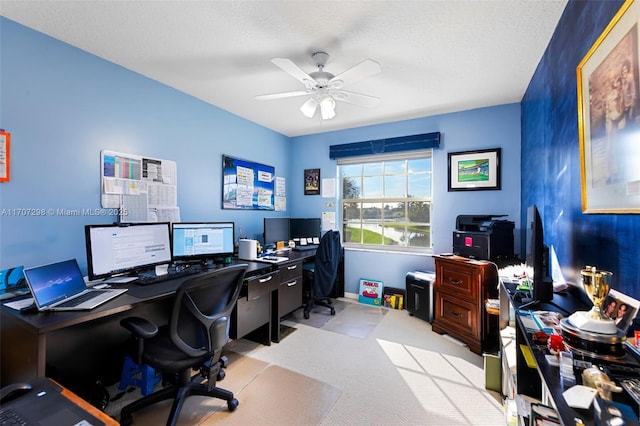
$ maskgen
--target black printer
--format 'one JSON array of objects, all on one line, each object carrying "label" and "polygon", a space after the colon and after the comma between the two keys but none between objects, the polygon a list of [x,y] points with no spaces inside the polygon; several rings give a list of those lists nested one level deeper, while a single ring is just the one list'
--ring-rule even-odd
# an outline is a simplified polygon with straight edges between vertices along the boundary
[{"label": "black printer", "polygon": [[496,220],[496,218],[504,217],[508,215],[459,215],[456,219],[456,229],[453,233],[453,250],[454,254],[474,259],[496,261],[514,258],[514,222],[503,220]]}]

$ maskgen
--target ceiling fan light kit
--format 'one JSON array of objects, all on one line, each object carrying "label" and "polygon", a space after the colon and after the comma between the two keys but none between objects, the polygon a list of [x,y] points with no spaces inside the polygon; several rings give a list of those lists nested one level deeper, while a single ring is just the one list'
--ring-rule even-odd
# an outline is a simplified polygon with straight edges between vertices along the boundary
[{"label": "ceiling fan light kit", "polygon": [[326,120],[334,118],[336,114],[335,110],[336,100],[364,107],[373,107],[379,103],[379,98],[344,90],[344,87],[381,72],[379,63],[369,58],[336,76],[323,70],[329,57],[326,52],[315,52],[310,56],[319,70],[308,74],[287,58],[274,58],[270,61],[305,85],[306,90],[255,96],[260,100],[266,100],[308,95],[312,96],[299,108],[304,116],[312,119],[319,106],[321,119]]}]

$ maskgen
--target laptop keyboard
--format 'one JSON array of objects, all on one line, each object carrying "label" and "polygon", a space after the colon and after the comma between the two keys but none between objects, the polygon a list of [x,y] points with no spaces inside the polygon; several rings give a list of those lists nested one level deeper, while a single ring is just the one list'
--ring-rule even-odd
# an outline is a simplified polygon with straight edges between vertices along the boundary
[{"label": "laptop keyboard", "polygon": [[28,425],[28,423],[17,413],[11,408],[2,408],[0,411],[0,425]]},{"label": "laptop keyboard", "polygon": [[93,290],[83,294],[75,298],[60,304],[55,307],[72,307],[77,306],[88,300],[92,299],[103,293],[108,292],[105,290]]}]

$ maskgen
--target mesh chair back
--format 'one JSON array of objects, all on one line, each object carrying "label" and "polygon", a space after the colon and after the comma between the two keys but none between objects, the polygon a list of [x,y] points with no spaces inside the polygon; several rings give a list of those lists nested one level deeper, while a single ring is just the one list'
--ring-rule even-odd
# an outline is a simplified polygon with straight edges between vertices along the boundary
[{"label": "mesh chair back", "polygon": [[169,329],[170,337],[173,343],[190,357],[198,357],[210,354],[221,348],[228,342],[229,336],[230,315],[238,299],[247,265],[243,264],[222,268],[187,280],[178,288],[170,320]]}]

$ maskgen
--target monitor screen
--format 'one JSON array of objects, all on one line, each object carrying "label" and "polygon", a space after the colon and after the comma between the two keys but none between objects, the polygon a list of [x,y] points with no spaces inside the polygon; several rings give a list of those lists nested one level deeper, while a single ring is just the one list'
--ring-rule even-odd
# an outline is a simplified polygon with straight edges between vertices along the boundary
[{"label": "monitor screen", "polygon": [[85,225],[85,234],[87,257],[89,279],[93,280],[119,274],[138,271],[156,265],[171,262],[170,228],[169,223],[133,223],[124,225]]},{"label": "monitor screen", "polygon": [[234,229],[234,222],[194,222],[190,223],[172,223],[172,252],[174,260],[197,260],[204,261],[233,255],[235,238]]},{"label": "monitor screen", "polygon": [[321,234],[321,218],[291,218],[290,221],[290,239],[307,238],[320,238]]},{"label": "monitor screen", "polygon": [[545,251],[543,225],[541,217],[536,205],[531,205],[527,211],[527,226],[525,240],[525,261],[528,277],[532,284],[532,289],[533,293],[532,297],[534,302],[547,302],[553,297],[552,290],[552,286],[550,282],[548,266],[545,257]]},{"label": "monitor screen", "polygon": [[290,238],[290,218],[264,218],[263,224],[264,226],[263,230],[264,234],[264,245],[274,244],[280,241],[288,242]]}]

